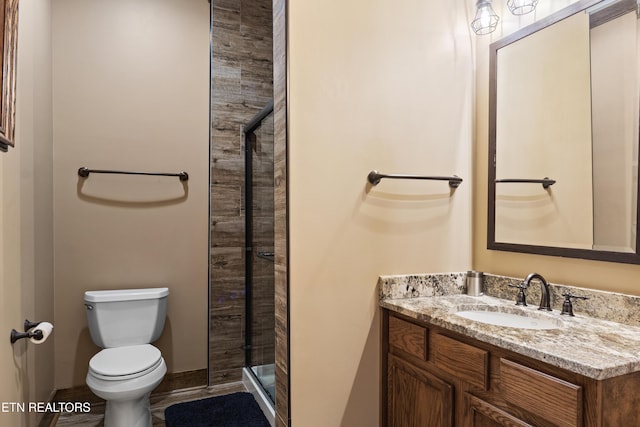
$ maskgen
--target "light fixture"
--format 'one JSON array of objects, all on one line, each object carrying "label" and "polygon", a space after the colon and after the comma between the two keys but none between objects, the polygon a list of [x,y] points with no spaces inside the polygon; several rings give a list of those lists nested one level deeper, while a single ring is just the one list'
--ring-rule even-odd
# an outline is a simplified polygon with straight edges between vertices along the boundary
[{"label": "light fixture", "polygon": [[477,8],[477,12],[474,19],[471,23],[471,27],[476,34],[479,35],[489,34],[495,30],[499,21],[499,18],[492,8],[490,0],[477,0],[476,6]]},{"label": "light fixture", "polygon": [[507,5],[510,11],[515,15],[523,15],[531,12],[535,10],[538,0],[508,0]]}]

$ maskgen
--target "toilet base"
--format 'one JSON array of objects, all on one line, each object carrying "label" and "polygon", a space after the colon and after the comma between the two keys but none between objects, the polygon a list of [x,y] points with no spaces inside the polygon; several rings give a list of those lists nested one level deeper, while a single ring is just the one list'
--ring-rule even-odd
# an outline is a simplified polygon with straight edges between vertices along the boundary
[{"label": "toilet base", "polygon": [[167,370],[165,361],[161,358],[160,364],[151,371],[138,377],[121,380],[114,379],[108,380],[97,377],[90,367],[86,380],[89,389],[95,394],[106,401],[104,427],[152,427],[152,421],[150,409],[150,394],[161,382]]},{"label": "toilet base", "polygon": [[104,424],[104,427],[120,427],[124,426],[131,427],[152,427],[152,422],[150,406],[150,393],[146,393],[143,397],[137,399],[120,401],[110,400],[106,400]]}]

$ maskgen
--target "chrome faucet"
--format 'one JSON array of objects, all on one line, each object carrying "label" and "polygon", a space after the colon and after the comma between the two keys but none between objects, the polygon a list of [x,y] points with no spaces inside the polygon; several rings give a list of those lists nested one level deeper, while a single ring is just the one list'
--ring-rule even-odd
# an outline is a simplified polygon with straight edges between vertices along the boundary
[{"label": "chrome faucet", "polygon": [[549,287],[547,281],[539,274],[534,272],[528,275],[524,280],[522,284],[522,288],[525,289],[529,287],[531,280],[538,279],[541,284],[541,297],[540,304],[538,309],[543,310],[552,311],[550,304],[550,296]]}]

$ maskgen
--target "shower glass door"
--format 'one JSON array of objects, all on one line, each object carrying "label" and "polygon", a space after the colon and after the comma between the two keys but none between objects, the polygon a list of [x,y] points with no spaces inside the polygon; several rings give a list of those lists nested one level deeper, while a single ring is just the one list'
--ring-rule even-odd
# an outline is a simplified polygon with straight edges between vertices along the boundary
[{"label": "shower glass door", "polygon": [[245,126],[245,175],[246,263],[246,364],[271,400],[275,402],[275,314],[274,291],[274,148],[273,103],[271,102]]}]

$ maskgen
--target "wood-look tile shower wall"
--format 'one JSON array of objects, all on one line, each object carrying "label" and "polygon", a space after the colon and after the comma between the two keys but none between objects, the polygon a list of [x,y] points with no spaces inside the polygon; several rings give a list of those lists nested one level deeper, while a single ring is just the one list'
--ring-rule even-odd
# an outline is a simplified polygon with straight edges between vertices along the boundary
[{"label": "wood-look tile shower wall", "polygon": [[273,0],[273,6],[274,50],[273,54],[274,80],[274,190],[275,278],[275,311],[276,357],[275,363],[276,391],[275,407],[276,417],[276,427],[286,427],[290,425],[289,366],[289,328],[288,243],[288,177],[287,98],[287,0]]},{"label": "wood-look tile shower wall", "polygon": [[272,11],[271,0],[212,0],[212,61],[211,200],[211,268],[210,291],[209,376],[210,385],[239,380],[244,362],[245,289],[244,228],[244,142],[242,127],[273,98],[272,32]]}]

